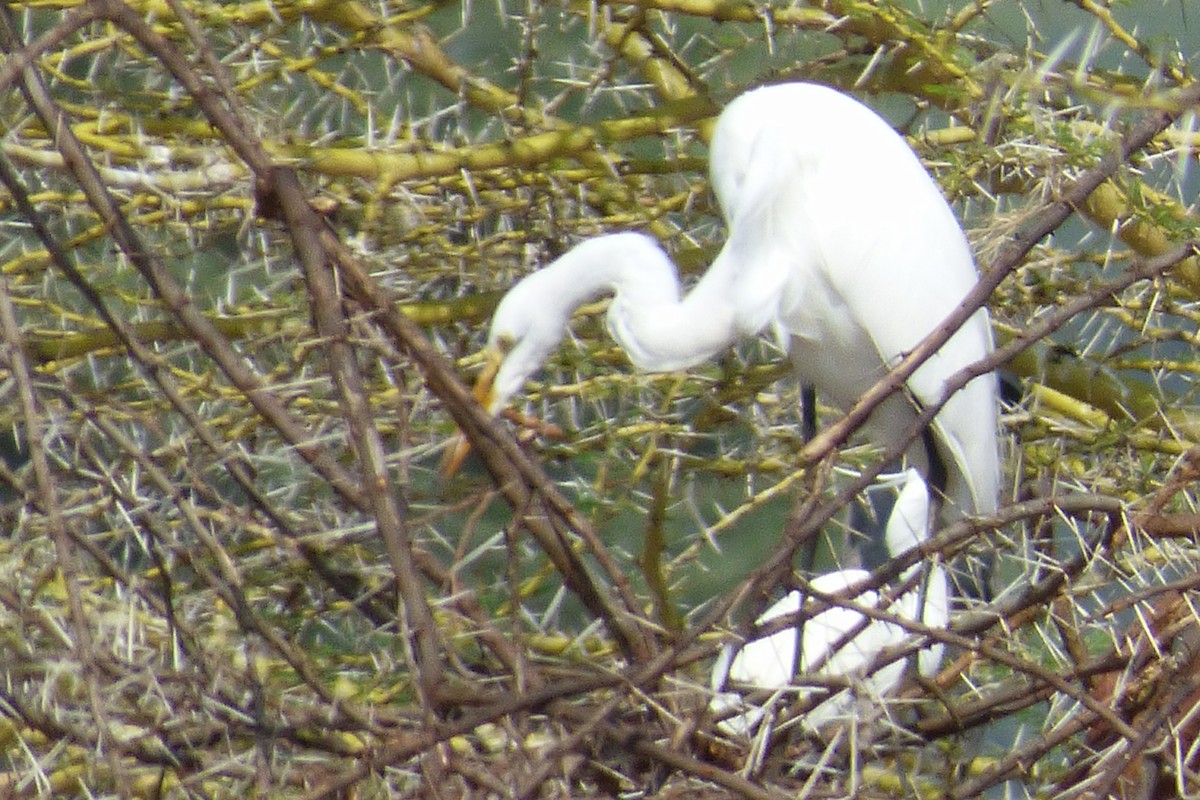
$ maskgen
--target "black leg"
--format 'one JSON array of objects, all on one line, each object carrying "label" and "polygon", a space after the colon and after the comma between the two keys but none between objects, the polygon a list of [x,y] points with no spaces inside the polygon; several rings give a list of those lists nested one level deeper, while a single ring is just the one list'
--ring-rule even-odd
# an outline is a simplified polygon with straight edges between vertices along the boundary
[{"label": "black leg", "polygon": [[946,498],[946,491],[948,479],[948,469],[943,455],[937,446],[936,435],[932,427],[926,427],[922,433],[922,443],[925,450],[928,467],[928,473],[924,477],[929,490],[931,510],[931,518],[936,519]]},{"label": "black leg", "polygon": [[[806,444],[815,438],[817,422],[816,397],[815,387],[810,384],[802,384],[800,388],[801,394],[801,430],[804,443]],[[800,555],[802,571],[807,575],[811,575],[815,566],[816,552],[820,536],[812,536],[803,547],[803,551]]]},{"label": "black leg", "polygon": [[[956,559],[956,568],[950,570],[955,589],[954,596],[988,602],[993,599],[992,584],[994,557],[969,554]],[[942,504],[947,501],[945,491],[948,478],[948,470],[945,457],[937,446],[936,435],[932,428],[926,428],[921,436],[929,465],[926,481],[930,488],[931,519],[937,520]]]},{"label": "black leg", "polygon": [[809,384],[801,384],[801,410],[802,434],[803,440],[806,444],[816,437],[817,420],[816,397],[815,387]]}]

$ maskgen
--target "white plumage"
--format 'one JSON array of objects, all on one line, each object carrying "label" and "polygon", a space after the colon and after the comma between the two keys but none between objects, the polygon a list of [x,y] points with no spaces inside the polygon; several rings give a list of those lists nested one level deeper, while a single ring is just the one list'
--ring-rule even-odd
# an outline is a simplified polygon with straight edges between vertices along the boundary
[{"label": "white plumage", "polygon": [[[500,410],[559,344],[573,309],[603,293],[614,294],[607,315],[608,328],[638,368],[648,371],[678,370],[699,363],[743,337],[770,330],[790,352],[798,378],[829,402],[846,409],[958,306],[978,278],[964,235],[939,190],[903,139],[865,105],[832,89],[804,82],[758,88],[732,101],[718,119],[710,152],[711,181],[727,221],[728,239],[707,273],[683,296],[675,266],[654,239],[638,233],[615,233],[587,239],[547,266],[514,285],[496,309],[487,344],[492,363],[477,386],[477,396],[493,413]],[[934,421],[936,456],[943,466],[950,516],[995,511],[1000,477],[997,441],[997,383],[991,374],[978,377],[951,398]],[[993,345],[986,311],[980,310],[907,381],[911,397],[923,405],[939,400],[948,376],[985,357]],[[913,400],[899,393],[876,410],[864,427],[867,438],[881,448],[891,445],[915,417]],[[919,441],[907,451],[908,463],[931,476],[928,449]],[[462,442],[446,459],[452,471],[467,450]]]},{"label": "white plumage", "polygon": [[[802,623],[753,640],[738,647],[726,646],[714,667],[712,713],[722,715],[737,711],[721,723],[723,730],[733,734],[749,734],[759,725],[764,710],[744,702],[741,693],[724,691],[729,684],[785,691],[789,704],[804,699],[811,690],[789,686],[810,677],[851,679],[851,688],[839,691],[810,710],[802,722],[813,730],[857,716],[860,702],[874,703],[894,689],[902,677],[906,661],[897,660],[865,674],[882,652],[905,642],[910,635],[902,626],[870,617],[851,607],[838,606],[824,610]],[[914,469],[902,475],[902,487],[885,529],[887,550],[895,558],[926,540],[930,522],[929,497],[925,483]],[[949,618],[949,589],[946,574],[938,563],[926,563],[923,579],[883,609],[901,620],[918,621],[929,627],[945,627]],[[854,592],[868,582],[872,573],[859,569],[846,569],[817,576],[810,584],[818,593],[848,597],[848,604],[878,610],[881,594],[873,590]],[[799,591],[791,591],[759,617],[758,625],[800,611],[804,599]],[[944,647],[936,642],[918,652],[918,672],[931,676],[940,666]],[[923,565],[919,562],[902,573],[901,583],[914,579]]]}]

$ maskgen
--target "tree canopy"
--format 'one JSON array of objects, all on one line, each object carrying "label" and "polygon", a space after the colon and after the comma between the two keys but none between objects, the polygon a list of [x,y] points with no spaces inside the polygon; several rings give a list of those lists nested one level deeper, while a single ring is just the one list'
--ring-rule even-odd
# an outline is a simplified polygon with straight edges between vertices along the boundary
[{"label": "tree canopy", "polygon": [[[62,0],[0,3],[0,225],[0,640],[0,794],[7,796],[266,797],[869,796],[1159,797],[1198,791],[1195,670],[1200,667],[1197,358],[1196,59],[1200,22],[1188,2],[642,0],[638,2]],[[906,136],[962,219],[987,285],[998,350],[986,365],[1004,380],[1005,493],[999,514],[938,530],[922,557],[992,565],[994,595],[963,599],[947,630],[914,630],[914,641],[944,641],[950,654],[935,680],[907,678],[899,698],[838,738],[804,734],[805,702],[778,702],[773,733],[750,741],[720,732],[709,713],[709,670],[721,646],[749,634],[755,617],[794,583],[804,543],[821,538],[817,572],[844,563],[855,475],[878,457],[857,438],[804,440],[788,359],[767,336],[686,373],[639,375],[604,331],[601,302],[587,307],[511,418],[490,419],[469,395],[489,317],[503,289],[588,236],[622,229],[655,236],[691,280],[714,259],[725,234],[706,176],[707,142],[718,110],[746,89],[789,79],[827,83],[866,102]],[[457,477],[439,477],[438,458],[460,427],[478,454]],[[892,559],[873,573],[882,586],[909,566]],[[822,407],[822,430],[842,416]]]}]

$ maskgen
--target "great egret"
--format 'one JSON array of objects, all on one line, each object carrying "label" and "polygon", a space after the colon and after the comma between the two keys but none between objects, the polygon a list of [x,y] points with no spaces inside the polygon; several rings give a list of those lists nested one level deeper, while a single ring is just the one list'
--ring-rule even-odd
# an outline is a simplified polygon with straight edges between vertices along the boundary
[{"label": "great egret", "polygon": [[[511,287],[495,311],[486,348],[489,363],[476,386],[476,396],[493,414],[501,410],[558,345],[574,308],[606,292],[614,295],[606,316],[609,330],[639,369],[653,372],[683,369],[701,362],[742,337],[770,330],[790,353],[798,379],[844,410],[961,303],[978,278],[967,242],[947,202],[906,142],[868,107],[834,89],[807,83],[787,83],[755,89],[731,101],[717,121],[710,154],[711,181],[728,226],[728,240],[703,278],[682,298],[676,267],[654,239],[640,233],[622,232],[589,238]],[[935,419],[932,446],[920,440],[905,455],[948,499],[954,515],[995,511],[999,482],[997,383],[992,374],[976,378],[948,400]],[[940,399],[947,377],[986,356],[992,344],[987,312],[981,309],[908,379],[908,396],[896,395],[877,408],[863,428],[869,440],[882,448],[893,443],[915,417],[915,406]],[[442,462],[451,474],[468,449],[461,437]]]},{"label": "great egret", "polygon": [[[850,678],[852,686],[819,703],[802,720],[811,730],[820,730],[830,723],[855,717],[860,700],[873,704],[897,686],[906,667],[903,660],[893,661],[864,677],[863,673],[884,650],[903,643],[910,634],[900,625],[868,617],[852,607],[879,608],[880,596],[875,590],[858,591],[872,576],[863,569],[846,569],[817,576],[810,585],[820,593],[847,597],[847,606],[832,607],[801,623],[799,634],[795,625],[722,651],[712,673],[712,687],[716,693],[709,707],[715,715],[740,710],[719,724],[726,733],[750,735],[765,715],[763,708],[746,704],[739,693],[722,691],[731,682],[759,688],[785,690],[795,677]],[[931,520],[928,488],[917,472],[911,468],[900,476],[901,491],[885,528],[886,547],[893,558],[926,541]],[[927,562],[924,579],[894,600],[885,610],[902,620],[917,621],[931,627],[944,627],[949,620],[949,588],[946,574],[938,563]],[[801,591],[791,591],[760,616],[758,625],[800,611],[804,601]],[[917,668],[922,675],[932,675],[940,666],[945,646],[937,642],[918,651]],[[916,563],[901,575],[901,584],[913,581],[923,564]],[[797,687],[785,693],[805,696],[811,691]]]}]

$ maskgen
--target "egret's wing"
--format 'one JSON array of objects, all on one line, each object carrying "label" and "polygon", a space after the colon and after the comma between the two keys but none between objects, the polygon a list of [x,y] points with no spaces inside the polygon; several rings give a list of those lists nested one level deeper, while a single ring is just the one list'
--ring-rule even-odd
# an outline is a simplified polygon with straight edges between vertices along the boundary
[{"label": "egret's wing", "polygon": [[[763,688],[780,688],[790,683],[795,671],[797,640],[796,626],[788,626],[772,634],[752,640],[743,645],[729,668],[728,675],[731,680]],[[801,594],[792,590],[760,616],[757,621],[760,625],[779,617],[797,612],[801,604]]]},{"label": "egret's wing", "polygon": [[[870,659],[863,657],[863,647],[872,643],[860,639],[872,639],[875,634],[870,630],[876,623],[866,619],[863,614],[851,608],[836,606],[821,612],[805,622],[803,629],[799,670],[802,675],[842,676],[852,673]],[[860,569],[846,569],[821,575],[812,580],[812,588],[826,594],[847,593],[869,580],[871,572]],[[874,606],[878,601],[878,594],[873,591],[865,591],[847,600],[866,606]],[[844,644],[835,650],[839,642]]]},{"label": "egret's wing", "polygon": [[[794,216],[809,220],[809,233],[816,238],[825,278],[848,312],[872,340],[885,366],[892,367],[956,309],[979,279],[964,233],[938,188],[910,148],[883,120],[857,103],[833,103],[822,123],[807,135],[803,193],[793,197]],[[948,401],[935,422],[940,441],[958,471],[960,486],[950,486],[952,498],[967,512],[991,512],[995,507],[1000,475],[997,445],[997,388],[993,375],[978,378]],[[990,327],[985,310],[974,315],[908,380],[909,389],[925,405],[940,400],[947,377],[986,357],[992,346]]]},{"label": "egret's wing", "polygon": [[[857,101],[822,86],[796,84],[741,96],[723,112],[713,143],[711,170],[732,233],[711,271],[713,292],[725,292],[734,304],[741,333],[756,333],[771,325],[809,343],[798,369],[832,401],[845,407],[939,325],[956,308],[977,281],[977,273],[962,230],[938,188],[907,144],[885,121]],[[993,376],[984,376],[953,397],[940,413],[935,427],[951,470],[949,494],[964,511],[992,511],[999,488],[999,458],[996,441],[997,388]],[[914,397],[926,404],[940,400],[947,376],[985,357],[992,347],[986,311],[971,318],[908,382]],[[883,435],[895,435],[907,416],[903,409],[888,421]],[[873,347],[880,359],[872,365],[862,352]]]},{"label": "egret's wing", "polygon": [[[912,153],[900,145],[886,163],[893,174],[860,211],[865,218],[879,220],[879,225],[862,231],[853,245],[828,242],[827,248],[845,247],[851,251],[838,256],[861,264],[857,278],[838,272],[829,278],[869,334],[889,369],[940,325],[959,305],[979,279],[966,240],[949,207]],[[1000,478],[997,432],[998,388],[993,374],[978,378],[951,397],[935,418],[934,428],[944,452],[951,459],[949,493],[962,513],[989,513],[995,510]],[[907,380],[909,389],[922,405],[940,401],[948,378],[969,365],[984,359],[993,347],[987,313],[982,310],[973,316]],[[902,185],[910,190],[902,192],[894,187]]]}]

